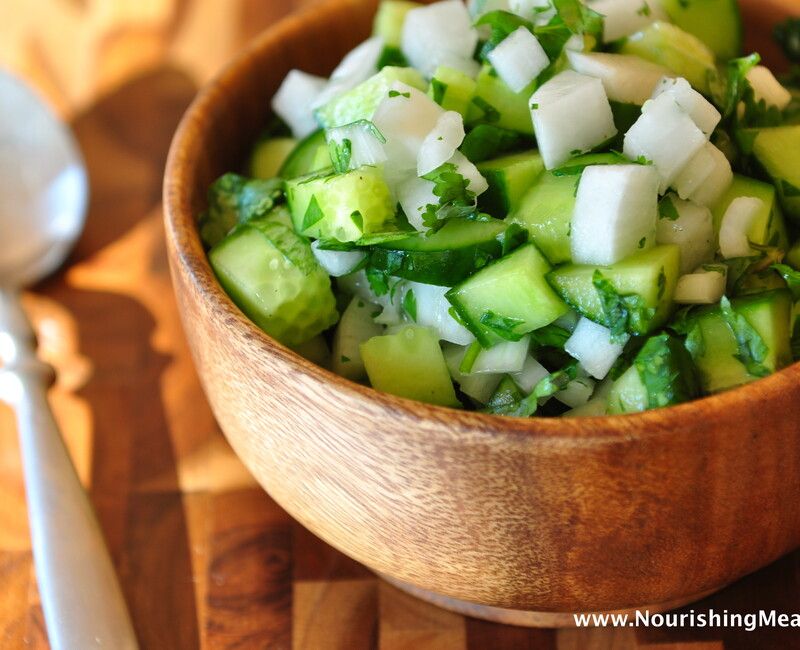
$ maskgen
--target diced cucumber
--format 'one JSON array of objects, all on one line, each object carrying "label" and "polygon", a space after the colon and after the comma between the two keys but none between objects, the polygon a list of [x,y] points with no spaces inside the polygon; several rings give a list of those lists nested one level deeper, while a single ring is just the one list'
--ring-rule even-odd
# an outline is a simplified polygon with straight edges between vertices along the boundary
[{"label": "diced cucumber", "polygon": [[419,72],[412,68],[406,68],[387,66],[375,75],[355,88],[335,98],[316,111],[316,117],[321,126],[326,129],[350,124],[362,120],[371,120],[378,106],[388,94],[393,84],[400,82],[419,90],[425,90],[427,86]]},{"label": "diced cucumber", "polygon": [[438,232],[428,235],[421,234],[375,246],[370,255],[370,266],[390,275],[422,283],[451,287],[481,268],[494,259],[524,243],[525,237],[524,233],[499,220],[479,221],[460,219],[451,219]]},{"label": "diced cucumber", "polygon": [[478,346],[479,351],[466,374],[511,374],[521,372],[525,363],[530,346],[530,337],[526,336],[517,341],[504,341],[488,349],[483,349]]},{"label": "diced cucumber", "polygon": [[794,220],[800,220],[800,125],[753,130],[742,130],[736,135],[745,153],[751,153],[772,179],[778,191],[781,203],[787,215]]},{"label": "diced cucumber", "polygon": [[470,124],[487,123],[499,127],[526,134],[533,135],[533,128],[529,104],[529,100],[536,87],[536,80],[519,93],[514,93],[497,75],[487,63],[481,70],[477,78],[477,83],[468,120]]},{"label": "diced cucumber", "polygon": [[403,328],[398,334],[374,337],[361,345],[361,354],[371,384],[376,390],[427,403],[455,407],[459,405],[450,375],[436,335],[430,330],[423,327],[410,326]]},{"label": "diced cucumber", "polygon": [[518,206],[525,195],[544,170],[544,164],[538,152],[531,151],[495,159],[478,164],[478,169],[489,184],[489,189],[479,198],[479,208],[498,218],[504,218]]},{"label": "diced cucumber", "polygon": [[327,152],[327,145],[324,131],[318,130],[299,142],[289,154],[278,172],[278,176],[285,179],[292,179],[307,175],[330,166],[330,158],[321,166],[317,168],[318,154],[320,150]]},{"label": "diced cucumber", "polygon": [[336,303],[328,276],[316,262],[308,242],[289,227],[275,219],[257,219],[239,227],[209,252],[209,260],[220,282],[230,297],[255,324],[286,345],[298,346],[326,330],[337,321]]},{"label": "diced cucumber", "polygon": [[[732,308],[757,335],[763,345],[763,354],[754,360],[764,370],[752,375],[743,361],[742,349],[719,307],[704,310],[696,317],[695,326],[689,337],[689,350],[699,371],[701,383],[705,393],[715,393],[754,381],[764,374],[777,371],[791,363],[790,330],[791,296],[787,291],[781,290],[732,300]],[[750,343],[748,348],[758,350],[759,344]]]},{"label": "diced cucumber", "polygon": [[671,74],[666,68],[635,56],[607,53],[595,53],[567,52],[567,56],[573,70],[581,74],[598,78],[602,81],[609,101],[638,106],[638,110],[650,98],[661,79]]},{"label": "diced cucumber", "polygon": [[611,328],[618,323],[610,321],[612,316],[604,308],[603,297],[594,282],[595,272],[599,271],[603,278],[609,282],[620,298],[631,296],[638,297],[626,302],[638,303],[636,313],[630,313],[625,326],[631,334],[644,335],[656,329],[664,323],[672,311],[674,290],[680,273],[680,248],[673,245],[655,247],[608,267],[598,267],[587,265],[568,265],[560,267],[548,274],[548,280],[556,291],[567,303],[589,319]]},{"label": "diced cucumber", "polygon": [[695,36],[710,48],[720,60],[725,61],[740,56],[742,49],[743,29],[738,0],[660,0],[660,3],[672,22],[685,31]]},{"label": "diced cucumber", "polygon": [[428,96],[445,110],[458,112],[466,121],[477,86],[476,81],[464,72],[445,66],[440,66],[433,75],[428,92]]},{"label": "diced cucumber", "polygon": [[635,413],[650,409],[661,408],[689,401],[699,395],[699,387],[692,361],[681,340],[668,334],[662,334],[649,339],[638,353],[631,368],[613,385],[609,398],[609,414]]},{"label": "diced cucumber", "polygon": [[335,373],[354,381],[361,381],[366,379],[366,371],[359,346],[366,341],[380,335],[383,328],[374,322],[373,314],[377,306],[355,296],[343,313],[336,330],[333,341],[332,360],[332,369]]},{"label": "diced cucumber", "polygon": [[534,245],[528,244],[498,261],[491,264],[448,292],[448,298],[463,322],[485,348],[505,340],[518,340],[526,334],[549,324],[569,310],[548,284],[545,275],[550,269],[550,265]]},{"label": "diced cucumber", "polygon": [[420,3],[407,0],[382,0],[379,5],[373,24],[373,35],[382,37],[386,46],[399,48],[401,44],[403,24],[407,13],[412,9],[419,7]]},{"label": "diced cucumber", "polygon": [[414,282],[403,283],[407,288],[402,291],[404,312],[413,321],[419,325],[430,329],[442,340],[459,345],[469,345],[475,342],[475,337],[453,316],[451,307],[447,297],[448,287],[444,287]]},{"label": "diced cucumber", "polygon": [[518,406],[520,401],[525,397],[520,390],[513,379],[509,376],[504,376],[496,390],[486,405],[486,411],[493,414],[502,415],[513,412]]},{"label": "diced cucumber", "polygon": [[272,138],[264,140],[256,145],[249,162],[249,173],[252,177],[265,180],[278,176],[289,155],[294,151],[298,142],[292,138]]},{"label": "diced cucumber", "polygon": [[287,182],[287,199],[296,231],[314,238],[331,239],[343,242],[355,242],[367,235],[395,230],[395,204],[379,169],[370,167],[365,167],[343,174],[305,177]]},{"label": "diced cucumber", "polygon": [[627,38],[620,46],[620,53],[634,55],[663,66],[670,70],[677,76],[686,78],[696,89],[707,95],[710,91],[710,81],[716,74],[715,54],[701,41],[695,36],[670,23],[656,22],[639,32]]},{"label": "diced cucumber", "polygon": [[755,244],[762,245],[776,246],[786,250],[788,243],[788,238],[783,215],[777,200],[776,191],[772,185],[740,175],[735,175],[732,183],[729,189],[712,209],[715,231],[719,233],[723,217],[732,203],[738,198],[749,197],[760,199],[763,203],[763,207],[756,217],[748,234],[748,239]]}]

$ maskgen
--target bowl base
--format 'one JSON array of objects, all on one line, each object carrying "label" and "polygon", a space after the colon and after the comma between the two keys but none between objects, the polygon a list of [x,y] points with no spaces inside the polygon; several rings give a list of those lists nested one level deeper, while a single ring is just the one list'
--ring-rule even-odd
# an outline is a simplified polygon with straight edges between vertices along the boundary
[{"label": "bowl base", "polygon": [[[466,616],[485,620],[506,625],[535,628],[574,628],[576,625],[573,613],[563,612],[543,612],[508,609],[482,605],[445,596],[437,593],[422,589],[381,574],[382,579],[401,590],[419,599],[444,609]],[[648,610],[652,614],[666,612],[703,599],[720,589],[713,589],[705,592],[660,603],[645,605],[629,609],[599,613],[608,614],[628,614],[633,616],[636,611]]]}]

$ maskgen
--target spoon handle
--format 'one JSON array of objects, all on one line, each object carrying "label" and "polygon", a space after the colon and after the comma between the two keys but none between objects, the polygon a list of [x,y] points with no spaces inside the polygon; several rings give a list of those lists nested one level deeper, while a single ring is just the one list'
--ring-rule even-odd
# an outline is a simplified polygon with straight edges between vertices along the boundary
[{"label": "spoon handle", "polygon": [[36,358],[34,333],[23,311],[16,291],[0,287],[0,397],[15,408],[21,445],[35,567],[50,642],[54,650],[89,649],[95,647],[123,650],[138,648],[136,638],[115,571],[93,509],[77,475],[47,401],[47,388],[53,380],[53,369]]}]

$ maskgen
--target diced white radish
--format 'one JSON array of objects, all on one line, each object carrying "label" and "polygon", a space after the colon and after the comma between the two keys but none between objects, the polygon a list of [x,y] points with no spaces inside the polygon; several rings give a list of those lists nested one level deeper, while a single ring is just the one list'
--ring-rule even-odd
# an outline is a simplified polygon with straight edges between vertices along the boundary
[{"label": "diced white radish", "polygon": [[513,379],[522,392],[527,395],[533,392],[537,385],[552,373],[533,357],[528,355],[521,370],[511,375]]},{"label": "diced white radish", "polygon": [[468,67],[474,71],[478,64],[471,59],[480,37],[472,25],[472,20],[466,7],[461,0],[446,0],[444,1],[413,9],[406,14],[402,34],[402,50],[411,65],[416,68],[428,78],[432,77],[437,67],[444,65],[461,69]]},{"label": "diced white radish", "polygon": [[586,42],[584,36],[581,34],[573,34],[567,41],[564,46],[564,49],[568,52],[583,52],[586,47]]},{"label": "diced white radish", "polygon": [[612,113],[602,82],[598,79],[567,70],[557,75],[540,87],[531,98],[530,103],[532,118],[539,148],[547,169],[552,169],[567,161],[570,157],[590,150],[614,136],[617,132]]},{"label": "diced white radish", "polygon": [[739,197],[730,204],[722,219],[719,237],[720,251],[724,259],[752,256],[755,252],[751,249],[748,235],[763,206],[763,200],[753,197]]},{"label": "diced white radish", "polygon": [[461,145],[465,136],[464,124],[462,115],[453,111],[447,111],[440,115],[434,128],[425,138],[419,151],[417,162],[417,170],[418,176],[423,176],[435,170],[450,159]]},{"label": "diced white radish", "polygon": [[548,56],[536,37],[526,27],[520,27],[495,47],[488,55],[488,59],[500,77],[513,92],[518,93],[527,87],[550,63]]},{"label": "diced white radish", "polygon": [[643,29],[653,22],[669,20],[658,0],[589,0],[589,7],[604,16],[603,42],[608,43],[628,36]]},{"label": "diced white radish", "polygon": [[610,330],[586,318],[582,318],[573,334],[565,345],[565,351],[580,362],[581,366],[593,377],[597,379],[604,379],[616,361],[622,353],[628,337],[622,342],[613,342]]},{"label": "diced white radish", "polygon": [[502,374],[483,374],[463,375],[460,371],[460,367],[469,346],[461,346],[445,343],[443,347],[443,354],[451,376],[463,393],[482,404],[486,404],[492,397],[502,379]]},{"label": "diced white radish", "polygon": [[703,184],[695,189],[688,197],[691,201],[699,205],[712,207],[716,205],[721,198],[728,190],[733,182],[734,177],[730,162],[722,151],[713,145],[707,146],[706,151],[712,155],[714,162],[714,167],[710,175],[704,180]]},{"label": "diced white radish", "polygon": [[674,188],[682,199],[687,200],[691,197],[693,193],[703,186],[707,179],[711,176],[715,169],[717,164],[717,160],[712,150],[717,148],[709,142],[699,150],[675,180]]},{"label": "diced white radish", "polygon": [[346,140],[350,142],[351,154],[349,165],[349,169],[356,169],[365,165],[374,166],[386,162],[387,158],[383,145],[374,129],[365,123],[355,123],[350,125],[329,129],[326,133],[326,139],[329,143],[334,142],[338,145],[342,146]]},{"label": "diced white radish", "polygon": [[558,392],[554,395],[555,399],[569,407],[574,409],[586,405],[592,397],[595,387],[595,383],[591,378],[585,377],[579,377],[569,383],[566,388]]},{"label": "diced white radish", "polygon": [[298,70],[291,70],[272,99],[272,108],[275,114],[283,120],[290,128],[295,138],[302,138],[310,134],[318,128],[313,112],[313,105],[327,84],[327,80]]},{"label": "diced white radish", "polygon": [[651,97],[657,85],[669,72],[666,68],[635,56],[607,53],[566,51],[571,68],[579,73],[600,79],[610,100],[623,103],[642,105]]},{"label": "diced white radish", "polygon": [[[677,244],[681,250],[681,273],[688,273],[700,265],[713,259],[716,248],[712,213],[708,208],[699,206],[670,194],[662,200],[671,202],[674,210],[661,210],[657,225],[656,240],[658,244]],[[678,219],[671,219],[676,213]]]},{"label": "diced white radish", "polygon": [[590,166],[585,169],[580,181],[572,220],[571,239],[572,258],[575,263],[584,264],[611,265],[640,250],[655,245],[659,178],[653,166],[632,164],[621,165]]},{"label": "diced white radish", "polygon": [[368,79],[377,72],[377,65],[384,48],[384,39],[378,36],[374,36],[362,43],[345,56],[332,74],[326,86],[313,103],[313,108],[319,108],[340,95],[354,88]]},{"label": "diced white radish", "polygon": [[552,4],[551,0],[510,0],[509,5],[510,11],[526,19],[534,22],[538,24],[545,23],[551,19],[556,13],[555,9]]},{"label": "diced white radish", "polygon": [[518,341],[504,341],[489,349],[482,349],[478,354],[468,374],[488,374],[507,373],[511,374],[521,372],[524,366],[530,346],[530,337],[526,336]]},{"label": "diced white radish", "polygon": [[407,170],[416,172],[418,155],[426,137],[435,127],[444,110],[424,93],[401,82],[396,82],[376,109],[372,121],[385,138],[384,149],[391,163],[390,168],[396,171]]},{"label": "diced white radish", "polygon": [[339,322],[334,335],[332,357],[332,369],[335,373],[355,381],[365,378],[366,374],[360,351],[360,343],[382,334],[383,330],[382,326],[374,322],[372,315],[376,308],[374,304],[369,303],[361,298],[355,296],[344,311]]},{"label": "diced white radish", "polygon": [[[722,117],[716,107],[697,91],[693,89],[686,79],[665,77],[659,83],[656,87],[652,97],[656,101],[665,94],[690,116],[700,130],[709,138],[720,122]],[[653,105],[645,105],[645,111]],[[666,97],[661,100],[666,102]]]},{"label": "diced white radish", "polygon": [[398,200],[411,226],[418,231],[423,232],[429,229],[423,222],[423,215],[429,205],[438,207],[440,199],[434,193],[435,184],[431,181],[416,177],[411,177],[397,187],[397,194]]},{"label": "diced white radish", "polygon": [[791,93],[778,81],[770,69],[764,66],[754,66],[747,74],[746,79],[750,84],[754,92],[755,98],[758,101],[764,100],[767,105],[774,106],[783,111],[791,101],[792,97]]},{"label": "diced white radish", "polygon": [[698,268],[694,273],[681,276],[678,280],[674,295],[675,302],[679,304],[717,304],[725,294],[727,281],[726,266],[720,265]]},{"label": "diced white radish", "polygon": [[460,151],[456,151],[452,157],[448,162],[455,165],[457,171],[462,177],[468,181],[467,188],[477,196],[485,192],[489,186],[487,180],[481,174],[475,165],[464,156]]},{"label": "diced white radish", "polygon": [[382,312],[375,318],[375,322],[384,325],[398,325],[403,323],[401,311],[401,301],[396,298],[402,293],[402,285],[402,281],[393,280],[390,291],[380,296],[373,291],[364,270],[337,278],[337,285],[341,293],[357,297],[383,308]]},{"label": "diced white radish", "polygon": [[359,250],[347,251],[327,250],[319,248],[320,244],[318,240],[311,243],[312,252],[320,265],[331,277],[340,277],[352,273],[357,266],[362,263],[366,256],[365,252]]},{"label": "diced white radish", "polygon": [[445,296],[449,288],[412,282],[407,282],[408,290],[413,291],[416,304],[416,320],[417,324],[433,329],[442,340],[461,345],[469,345],[476,339],[470,332],[454,319],[450,312],[451,305]]},{"label": "diced white radish", "polygon": [[664,193],[707,141],[705,136],[686,112],[667,96],[663,94],[662,98],[646,102],[641,116],[626,134],[624,142],[624,154],[634,160],[643,158],[653,163],[661,179],[660,192]]}]

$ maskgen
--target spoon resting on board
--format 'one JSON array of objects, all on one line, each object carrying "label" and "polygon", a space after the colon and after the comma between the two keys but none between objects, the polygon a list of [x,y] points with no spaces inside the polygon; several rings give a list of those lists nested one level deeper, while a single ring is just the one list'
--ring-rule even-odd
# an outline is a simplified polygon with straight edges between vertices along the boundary
[{"label": "spoon resting on board", "polygon": [[72,135],[36,95],[19,80],[0,70],[0,399],[14,407],[18,426],[36,573],[50,644],[56,650],[103,648],[126,650],[138,648],[128,611],[94,512],[75,470],[47,402],[47,389],[53,379],[53,369],[36,358],[34,333],[20,305],[20,290],[54,272],[63,262],[82,230],[87,206],[88,188],[86,171]]}]

